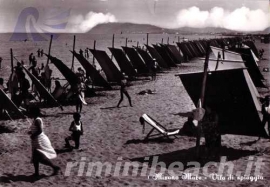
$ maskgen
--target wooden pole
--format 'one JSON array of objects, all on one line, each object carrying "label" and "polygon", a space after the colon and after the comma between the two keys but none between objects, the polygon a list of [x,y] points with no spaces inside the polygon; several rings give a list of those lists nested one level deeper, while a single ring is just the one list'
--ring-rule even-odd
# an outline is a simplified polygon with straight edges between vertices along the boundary
[{"label": "wooden pole", "polygon": [[47,63],[46,65],[48,65],[49,61],[49,59],[51,48],[52,41],[53,37],[53,35],[51,35],[50,41],[48,54]]},{"label": "wooden pole", "polygon": [[[113,33],[112,44],[112,48],[114,48],[114,39],[115,35]],[[113,60],[113,54],[111,54],[111,60]]]},{"label": "wooden pole", "polygon": [[163,37],[161,43],[163,44]]},{"label": "wooden pole", "polygon": [[[95,51],[96,47],[96,40],[94,40],[94,44],[93,48]],[[93,65],[95,65],[95,58],[93,54]]]},{"label": "wooden pole", "polygon": [[139,46],[139,41],[137,41],[137,49]]},{"label": "wooden pole", "polygon": [[146,43],[148,47],[148,45],[149,33],[147,33],[147,40]]},{"label": "wooden pole", "polygon": [[11,62],[11,71],[13,74],[14,69],[13,71],[14,68],[13,61],[13,52],[12,48],[10,48]]},{"label": "wooden pole", "polygon": [[167,44],[169,44],[169,36],[167,39]]},{"label": "wooden pole", "polygon": [[125,47],[127,47],[128,39],[129,38],[126,38]]},{"label": "wooden pole", "polygon": [[[207,73],[208,69],[209,58],[210,50],[210,41],[207,45],[206,57],[205,58],[204,71],[202,83],[201,93],[200,94],[200,98],[197,104],[197,108],[205,108],[204,104],[205,96],[206,85],[208,72]],[[202,122],[200,121],[199,120],[197,128],[196,145],[196,153],[198,157],[200,153],[200,142],[202,130]]]},{"label": "wooden pole", "polygon": [[71,70],[74,71],[74,55],[75,49],[76,39],[76,35],[74,35],[73,42],[73,50],[72,61]]},{"label": "wooden pole", "polygon": [[[93,54],[93,65],[96,70],[95,62],[95,58]],[[94,84],[95,80],[93,78],[92,80],[92,89],[94,89]],[[93,49],[96,50],[96,40],[94,40],[94,44]]]},{"label": "wooden pole", "polygon": [[178,44],[180,41],[180,36],[178,36]]},{"label": "wooden pole", "polygon": [[115,35],[113,33],[112,44],[112,48],[114,48],[114,39]]},{"label": "wooden pole", "polygon": [[205,57],[204,72],[202,84],[200,99],[201,99],[201,106],[204,107],[205,91],[206,87],[207,77],[208,71],[207,73],[209,60],[210,50],[210,41],[207,45],[206,58]]}]

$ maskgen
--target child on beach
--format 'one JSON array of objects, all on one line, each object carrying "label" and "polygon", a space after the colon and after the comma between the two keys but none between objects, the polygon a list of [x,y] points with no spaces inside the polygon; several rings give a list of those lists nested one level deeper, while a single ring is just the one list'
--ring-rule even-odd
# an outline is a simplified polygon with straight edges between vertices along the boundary
[{"label": "child on beach", "polygon": [[75,149],[79,149],[80,143],[80,136],[83,135],[83,129],[82,122],[80,120],[81,115],[79,113],[75,113],[73,114],[74,122],[73,120],[70,126],[69,131],[73,132],[72,133],[71,136],[70,136],[66,138],[65,137],[66,147],[70,148],[71,147],[69,141],[69,140],[73,140],[75,143]]}]

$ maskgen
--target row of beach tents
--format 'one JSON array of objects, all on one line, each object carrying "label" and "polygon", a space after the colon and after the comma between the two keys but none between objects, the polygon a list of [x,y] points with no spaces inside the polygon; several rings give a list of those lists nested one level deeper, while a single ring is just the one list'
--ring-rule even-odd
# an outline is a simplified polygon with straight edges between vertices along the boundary
[{"label": "row of beach tents", "polygon": [[[258,51],[255,45],[252,41],[248,41],[242,42],[240,38],[219,38],[217,39],[187,41],[179,42],[174,45],[157,43],[159,44],[146,45],[142,48],[134,46],[133,47],[109,48],[117,64],[117,67],[110,56],[104,50],[89,49],[104,72],[105,76],[91,63],[83,56],[74,51],[71,52],[85,70],[86,76],[91,78],[93,85],[108,89],[112,89],[112,83],[119,83],[124,73],[131,78],[151,73],[155,58],[159,66],[163,69],[168,69],[177,67],[182,63],[187,63],[194,58],[201,58],[205,56],[208,50],[209,43],[214,56],[214,59],[208,59],[209,61],[205,103],[215,109],[219,116],[221,124],[220,125],[222,133],[262,136],[268,136],[262,125],[259,113],[260,109],[260,104],[258,100],[259,95],[256,87],[265,87],[263,83],[263,77],[258,67]],[[180,74],[179,76],[184,86],[196,106],[200,98],[200,90],[202,86],[202,81],[203,72],[196,72],[198,73]],[[57,58],[47,54],[49,59],[55,66],[67,81],[71,88],[76,86],[79,81],[77,75],[64,62]],[[37,78],[24,68],[27,74],[36,86],[39,93],[44,99],[49,100],[57,106],[61,106],[55,97],[50,94]],[[6,105],[0,106],[11,112],[18,113],[18,109],[15,105],[10,104],[11,100],[0,92],[1,98],[4,98]]]}]

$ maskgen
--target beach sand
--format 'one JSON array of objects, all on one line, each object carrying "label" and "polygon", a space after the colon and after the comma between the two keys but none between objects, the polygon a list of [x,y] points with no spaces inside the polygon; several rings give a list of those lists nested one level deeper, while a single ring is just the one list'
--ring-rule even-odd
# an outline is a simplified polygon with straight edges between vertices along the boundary
[{"label": "beach sand", "polygon": [[[202,70],[203,61],[194,60],[193,62],[184,64],[178,68],[158,74],[156,81],[134,81],[128,89],[134,106],[130,108],[126,97],[119,108],[115,108],[120,97],[119,90],[96,92],[101,96],[87,98],[88,106],[83,106],[82,119],[85,133],[81,138],[80,150],[71,151],[64,148],[64,138],[69,134],[68,129],[72,119],[72,114],[75,110],[75,106],[65,106],[63,112],[58,108],[43,108],[44,129],[58,153],[58,157],[53,161],[61,167],[62,173],[56,176],[50,176],[51,171],[48,167],[41,165],[40,173],[42,177],[38,180],[34,180],[32,176],[34,169],[31,163],[31,143],[27,132],[30,125],[26,120],[19,120],[15,133],[0,133],[0,186],[96,186],[187,186],[210,187],[216,186],[223,187],[237,186],[241,187],[254,186],[269,186],[270,176],[270,148],[268,139],[262,139],[256,142],[257,137],[222,135],[223,156],[227,156],[227,160],[233,163],[235,171],[241,171],[243,176],[251,155],[254,162],[261,158],[264,164],[261,169],[263,179],[255,182],[235,180],[215,180],[208,178],[201,180],[158,180],[148,179],[148,176],[132,176],[130,172],[128,176],[113,176],[113,172],[108,176],[86,176],[86,169],[82,176],[78,176],[79,167],[74,167],[69,176],[64,176],[68,162],[80,162],[83,158],[85,163],[92,162],[108,162],[114,165],[120,160],[127,162],[133,161],[141,165],[145,157],[159,155],[159,159],[168,165],[175,161],[183,162],[196,161],[194,154],[195,138],[182,136],[172,141],[155,141],[145,142],[141,140],[147,135],[142,133],[143,128],[139,122],[139,117],[144,113],[148,114],[169,129],[181,128],[188,118],[173,114],[181,112],[185,113],[194,109],[194,105],[185,90],[179,78],[175,74]],[[269,52],[268,45],[257,43],[258,48],[264,47],[266,60],[259,62],[260,69],[269,65]],[[154,90],[156,94],[140,95],[136,93],[148,89]],[[7,125],[15,122],[7,121],[0,121]],[[215,172],[215,168],[210,166],[209,171]],[[269,86],[269,72],[264,74],[268,79]],[[151,129],[146,126],[146,133]],[[263,90],[264,95],[267,90]]]}]

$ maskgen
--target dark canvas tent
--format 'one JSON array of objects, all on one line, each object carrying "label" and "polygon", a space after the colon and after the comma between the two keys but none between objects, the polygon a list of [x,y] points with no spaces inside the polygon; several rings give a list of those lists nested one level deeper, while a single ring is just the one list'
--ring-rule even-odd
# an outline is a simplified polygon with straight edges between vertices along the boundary
[{"label": "dark canvas tent", "polygon": [[162,49],[168,58],[170,58],[170,59],[175,65],[180,63],[177,59],[172,53],[168,47],[166,46],[169,44],[160,44],[161,49]]},{"label": "dark canvas tent", "polygon": [[135,68],[137,69],[138,73],[148,73],[149,71],[146,65],[141,58],[134,48],[126,47],[122,47],[128,57],[132,63]]},{"label": "dark canvas tent", "polygon": [[188,48],[192,55],[192,59],[193,58],[198,56],[196,52],[191,43],[192,42],[186,42],[185,44],[187,48]]},{"label": "dark canvas tent", "polygon": [[200,49],[197,45],[196,42],[192,41],[190,42],[195,51],[197,56],[195,57],[202,57],[203,55]]},{"label": "dark canvas tent", "polygon": [[53,104],[62,108],[61,106],[56,100],[46,89],[42,83],[31,73],[23,66],[24,71],[25,71],[30,78],[31,80],[35,86],[39,94],[42,98],[47,100],[51,102]]},{"label": "dark canvas tent", "polygon": [[262,81],[264,78],[259,69],[254,58],[253,59],[252,53],[250,49],[251,48],[235,48],[233,50],[241,54],[242,58],[245,62],[245,64],[248,69],[248,71],[256,87],[265,87],[264,83]]},{"label": "dark canvas tent", "polygon": [[140,56],[141,56],[145,63],[149,70],[150,69],[154,66],[154,64],[152,57],[147,53],[147,52],[140,48],[136,47],[136,49]]},{"label": "dark canvas tent", "polygon": [[168,53],[165,48],[157,45],[153,45],[153,46],[165,61],[170,67],[177,67],[177,66],[174,61]]},{"label": "dark canvas tent", "polygon": [[91,52],[97,60],[102,68],[106,76],[108,81],[111,82],[120,82],[122,78],[122,75],[118,68],[115,65],[105,51],[97,50],[90,49]]},{"label": "dark canvas tent", "polygon": [[198,45],[197,46],[200,50],[203,55],[207,54],[206,53],[206,52],[203,45],[201,41],[196,41],[194,42]]},{"label": "dark canvas tent", "polygon": [[175,45],[172,45],[169,44],[165,45],[170,53],[172,54],[170,55],[174,57],[176,62],[179,64],[183,61],[183,57],[182,56]]},{"label": "dark canvas tent", "polygon": [[[261,121],[257,110],[250,90],[246,79],[244,75],[243,69],[234,69],[230,70],[226,70],[214,71],[208,74],[205,95],[205,105],[208,106],[218,113],[220,130],[222,134],[231,134],[253,136],[258,136],[267,137],[267,133],[261,124]],[[200,98],[201,86],[202,88],[203,71],[198,73],[194,73],[184,74],[178,75],[192,100],[194,104],[197,104]]]},{"label": "dark canvas tent", "polygon": [[[93,82],[94,85],[99,86],[106,88],[111,89],[111,87],[110,85],[100,74],[90,63],[90,62],[81,55],[75,52],[74,51],[74,55],[83,67],[85,69],[86,73],[87,76],[90,77]],[[71,52],[73,53],[72,50]]]},{"label": "dark canvas tent", "polygon": [[156,49],[148,45],[146,45],[147,50],[148,50],[152,57],[156,59],[160,67],[165,68],[169,68],[168,64],[167,64],[161,56],[156,50]]},{"label": "dark canvas tent", "polygon": [[77,85],[79,80],[78,79],[78,78],[74,72],[69,68],[60,60],[55,57],[51,56],[48,56],[50,60],[62,74],[68,82],[72,87]]},{"label": "dark canvas tent", "polygon": [[257,48],[253,41],[244,41],[246,42],[242,42],[246,45],[253,51],[257,58],[259,57],[259,53]]},{"label": "dark canvas tent", "polygon": [[122,72],[123,72],[127,75],[132,77],[136,75],[136,72],[130,61],[128,60],[124,53],[121,49],[113,48],[109,48],[109,49],[116,60]]},{"label": "dark canvas tent", "polygon": [[[211,49],[215,57],[214,59],[209,61],[208,65],[208,69],[211,71],[217,70],[236,69],[244,69],[243,71],[246,79],[254,101],[258,111],[262,110],[261,109],[261,108],[258,98],[260,96],[256,87],[253,82],[247,69],[245,63],[240,55],[241,54],[226,50],[225,51],[220,48],[218,48],[211,46]],[[219,60],[219,62],[217,62],[218,54],[219,52],[220,54],[224,53],[224,59],[226,61],[221,61],[222,59]]]},{"label": "dark canvas tent", "polygon": [[0,108],[3,109],[7,110],[9,113],[10,114],[14,114],[14,115],[19,117],[20,118],[25,118],[25,117],[18,108],[13,102],[1,88],[0,91]]},{"label": "dark canvas tent", "polygon": [[186,61],[192,58],[193,58],[192,54],[186,46],[187,45],[183,42],[181,43],[177,43],[177,44],[179,48],[183,54],[183,56]]}]

